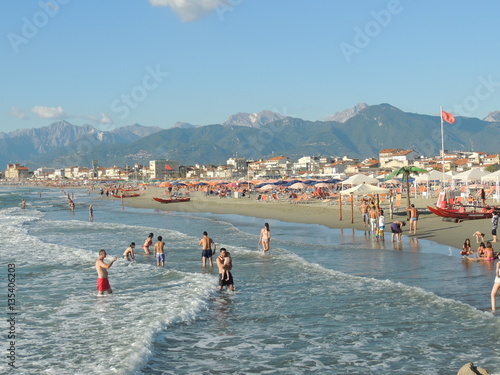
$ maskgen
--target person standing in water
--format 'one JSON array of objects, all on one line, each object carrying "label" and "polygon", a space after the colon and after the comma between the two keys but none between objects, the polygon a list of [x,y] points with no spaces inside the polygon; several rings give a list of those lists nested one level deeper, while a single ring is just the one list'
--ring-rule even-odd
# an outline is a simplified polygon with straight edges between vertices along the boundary
[{"label": "person standing in water", "polygon": [[164,247],[165,243],[166,242],[162,241],[162,236],[158,236],[157,239],[158,240],[154,246],[154,254],[157,261],[157,266],[160,266],[164,267],[165,263],[165,258]]},{"label": "person standing in water", "polygon": [[95,264],[96,271],[98,276],[97,281],[97,285],[98,295],[103,295],[105,291],[109,294],[113,293],[109,283],[108,276],[108,270],[118,258],[114,257],[112,261],[108,264],[104,263],[104,259],[107,255],[106,251],[102,248],[99,252],[99,257]]},{"label": "person standing in water", "polygon": [[493,287],[491,293],[491,299],[492,311],[496,311],[496,295],[498,291],[500,288],[500,262],[497,262],[497,264],[495,270],[495,278]]},{"label": "person standing in water", "polygon": [[264,226],[261,231],[260,234],[258,245],[262,244],[263,251],[264,255],[269,249],[271,236],[270,228],[268,223],[265,223]]},{"label": "person standing in water", "polygon": [[145,254],[151,254],[149,247],[152,246],[153,242],[152,237],[153,239],[154,234],[152,233],[151,232],[145,241],[142,247],[144,251]]},{"label": "person standing in water", "polygon": [[214,242],[208,235],[206,231],[204,231],[203,234],[203,238],[199,241],[199,245],[202,246],[202,266],[206,268],[206,261],[208,258],[210,266],[211,267],[213,267],[213,263],[212,256],[215,252],[216,248],[216,244]]}]

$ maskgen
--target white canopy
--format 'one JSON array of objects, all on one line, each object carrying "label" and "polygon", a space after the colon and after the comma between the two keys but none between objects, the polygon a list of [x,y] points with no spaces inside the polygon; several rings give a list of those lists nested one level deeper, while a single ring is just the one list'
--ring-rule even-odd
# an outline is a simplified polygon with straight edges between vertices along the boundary
[{"label": "white canopy", "polygon": [[500,170],[494,172],[482,177],[481,180],[482,182],[487,181],[495,181],[498,179],[500,179]]},{"label": "white canopy", "polygon": [[381,194],[388,193],[389,189],[382,188],[371,185],[369,184],[363,183],[345,190],[339,191],[340,194],[352,194],[350,193],[357,194]]},{"label": "white canopy", "polygon": [[[420,174],[415,177],[415,181],[419,182],[424,181],[432,181],[436,180],[439,181],[443,181],[443,173],[436,170],[432,170],[428,173],[426,173]],[[444,180],[447,181],[451,181],[453,177],[447,174],[444,174]]]},{"label": "white canopy", "polygon": [[375,178],[362,174],[356,174],[341,182],[344,186],[346,184],[357,185],[365,183],[368,184],[378,184],[379,180]]},{"label": "white canopy", "polygon": [[454,181],[455,180],[472,181],[477,181],[483,179],[481,178],[490,174],[490,172],[485,171],[481,168],[477,167],[475,168],[471,168],[470,170],[457,174],[452,177]]}]

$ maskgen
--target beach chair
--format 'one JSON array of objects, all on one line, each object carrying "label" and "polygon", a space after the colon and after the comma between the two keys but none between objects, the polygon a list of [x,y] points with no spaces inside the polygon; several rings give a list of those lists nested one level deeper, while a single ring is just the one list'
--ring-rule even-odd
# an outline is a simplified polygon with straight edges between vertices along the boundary
[{"label": "beach chair", "polygon": [[393,212],[398,212],[401,208],[402,198],[401,200],[402,196],[401,194],[396,194],[396,201],[393,206]]},{"label": "beach chair", "polygon": [[329,205],[333,204],[333,199],[325,199],[321,201],[322,205]]}]

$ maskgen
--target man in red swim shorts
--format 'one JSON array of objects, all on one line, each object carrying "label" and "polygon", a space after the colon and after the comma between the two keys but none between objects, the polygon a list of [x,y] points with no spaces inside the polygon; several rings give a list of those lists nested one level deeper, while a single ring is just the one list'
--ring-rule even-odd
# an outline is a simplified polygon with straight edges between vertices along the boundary
[{"label": "man in red swim shorts", "polygon": [[107,255],[105,250],[101,249],[99,252],[99,257],[95,265],[98,277],[97,281],[97,285],[98,295],[103,295],[105,291],[111,294],[112,290],[109,283],[108,276],[108,270],[117,259],[115,256],[112,261],[108,264],[104,263],[104,259]]}]

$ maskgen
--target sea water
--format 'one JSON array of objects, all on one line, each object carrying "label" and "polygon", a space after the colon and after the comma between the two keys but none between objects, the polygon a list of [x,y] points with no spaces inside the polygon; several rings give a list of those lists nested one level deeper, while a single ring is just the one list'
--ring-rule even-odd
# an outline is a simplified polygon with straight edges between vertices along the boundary
[{"label": "sea water", "polygon": [[[392,243],[386,233],[385,244],[375,239],[367,232],[268,220],[272,232],[271,251],[263,256],[257,246],[259,234],[265,220],[240,216],[167,212],[168,205],[158,204],[158,210],[130,208],[111,198],[101,198],[82,189],[67,190],[19,187],[0,187],[0,205],[2,274],[7,275],[9,265],[15,265],[15,325],[15,369],[4,354],[0,369],[18,374],[346,374],[455,374],[462,365],[471,361],[494,373],[500,374],[500,360],[497,345],[500,329],[498,318],[489,311],[489,295],[494,277],[494,264],[461,260],[458,249],[404,236],[402,244]],[[217,268],[201,268],[201,250],[197,243],[206,229],[219,247],[225,247],[231,252],[236,292],[217,291]],[[108,272],[113,294],[97,298],[95,262],[100,248],[107,249],[107,263],[116,255],[119,259]],[[140,246],[150,232],[164,237],[167,257],[165,268],[157,267],[153,255],[144,255]],[[131,241],[136,242],[136,262],[124,261],[121,255]],[[4,322],[3,353],[9,353],[8,326]],[[68,207],[66,194],[74,195],[76,206],[73,213]],[[2,295],[7,295],[8,279],[3,276]],[[94,222],[89,222],[88,206],[94,206]],[[4,320],[10,317],[6,299],[3,304]],[[19,208],[22,198],[29,202],[26,209]]]}]

